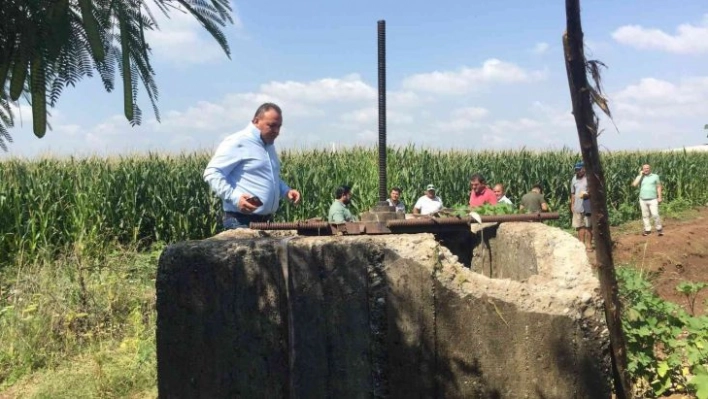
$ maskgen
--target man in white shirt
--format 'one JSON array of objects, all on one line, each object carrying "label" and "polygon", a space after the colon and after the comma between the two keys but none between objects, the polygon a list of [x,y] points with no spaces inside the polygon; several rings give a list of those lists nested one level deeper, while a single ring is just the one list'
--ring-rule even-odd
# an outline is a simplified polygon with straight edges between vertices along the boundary
[{"label": "man in white shirt", "polygon": [[504,187],[501,183],[499,183],[495,185],[493,190],[497,199],[497,203],[500,204],[504,204],[513,205],[512,201],[506,197]]},{"label": "man in white shirt", "polygon": [[433,184],[429,184],[426,188],[426,194],[418,199],[414,206],[413,210],[413,214],[428,215],[432,215],[438,212],[443,208],[443,204],[442,199],[435,194],[436,190]]}]

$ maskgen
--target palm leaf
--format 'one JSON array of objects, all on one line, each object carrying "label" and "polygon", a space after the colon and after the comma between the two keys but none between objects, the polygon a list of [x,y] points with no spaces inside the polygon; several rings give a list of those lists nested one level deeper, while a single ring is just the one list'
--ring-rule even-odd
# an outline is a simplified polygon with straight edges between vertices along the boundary
[{"label": "palm leaf", "polygon": [[[114,90],[114,78],[117,70],[121,77],[123,87],[124,113],[131,125],[140,125],[142,113],[138,105],[138,85],[142,83],[158,122],[161,116],[157,105],[159,93],[155,78],[155,71],[150,62],[151,50],[144,32],[159,29],[146,0],[5,0],[0,11],[0,85],[3,89],[0,111],[0,148],[6,150],[6,143],[11,142],[9,130],[12,126],[12,112],[8,102],[26,98],[33,108],[33,129],[36,136],[43,137],[49,125],[48,120],[48,106],[54,108],[66,86],[74,86],[85,77],[91,77],[97,71],[107,92]],[[174,11],[189,13],[204,27],[230,58],[230,51],[226,37],[220,28],[232,22],[230,0],[152,0],[151,4],[155,5],[167,16]]]}]

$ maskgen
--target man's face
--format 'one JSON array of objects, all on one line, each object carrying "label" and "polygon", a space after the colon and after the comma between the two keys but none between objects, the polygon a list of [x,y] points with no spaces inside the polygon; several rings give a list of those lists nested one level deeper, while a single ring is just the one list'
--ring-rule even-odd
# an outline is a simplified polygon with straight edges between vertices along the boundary
[{"label": "man's face", "polygon": [[583,167],[579,169],[576,169],[576,175],[578,178],[582,178],[585,174],[585,168]]},{"label": "man's face", "polygon": [[428,190],[427,192],[426,190],[426,194],[429,198],[433,199],[435,196],[435,190]]},{"label": "man's face", "polygon": [[343,196],[342,203],[346,205],[349,205],[351,202],[351,198],[352,196],[351,191]]},{"label": "man's face", "polygon": [[651,171],[650,165],[646,164],[642,166],[642,172],[644,175],[648,175],[652,172]]},{"label": "man's face", "polygon": [[470,183],[471,190],[478,194],[479,194],[483,192],[486,186],[483,182],[482,184],[479,180],[472,180]]},{"label": "man's face", "polygon": [[278,137],[280,129],[282,125],[282,116],[274,109],[270,109],[263,114],[262,116],[254,118],[253,123],[260,131],[262,140],[267,144],[273,144],[276,138]]},{"label": "man's face", "polygon": [[390,199],[393,201],[398,201],[400,197],[400,192],[396,191],[397,190],[392,190],[390,194]]},{"label": "man's face", "polygon": [[500,185],[496,185],[493,190],[497,199],[497,200],[501,199],[504,195],[503,187]]}]

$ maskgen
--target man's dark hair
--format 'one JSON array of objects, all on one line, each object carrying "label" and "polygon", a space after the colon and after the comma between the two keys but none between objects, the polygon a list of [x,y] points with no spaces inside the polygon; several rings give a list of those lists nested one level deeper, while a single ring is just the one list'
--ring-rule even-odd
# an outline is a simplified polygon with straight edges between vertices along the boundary
[{"label": "man's dark hair", "polygon": [[543,191],[542,186],[539,184],[534,184],[532,187],[532,189],[536,189],[536,188],[542,193]]},{"label": "man's dark hair", "polygon": [[480,174],[473,174],[470,178],[470,182],[475,181],[477,181],[482,184],[486,184],[486,181],[484,177]]},{"label": "man's dark hair", "polygon": [[350,187],[346,185],[341,185],[343,186],[338,187],[335,192],[335,199],[339,199],[343,197],[345,195],[350,193],[351,192],[351,188]]},{"label": "man's dark hair", "polygon": [[273,103],[265,103],[261,105],[260,105],[256,111],[254,115],[254,119],[262,117],[267,111],[271,110],[275,110],[278,114],[282,116],[282,112],[281,108],[277,105]]},{"label": "man's dark hair", "polygon": [[402,191],[400,187],[394,187],[390,190],[393,191],[395,191],[399,193],[399,195]]}]

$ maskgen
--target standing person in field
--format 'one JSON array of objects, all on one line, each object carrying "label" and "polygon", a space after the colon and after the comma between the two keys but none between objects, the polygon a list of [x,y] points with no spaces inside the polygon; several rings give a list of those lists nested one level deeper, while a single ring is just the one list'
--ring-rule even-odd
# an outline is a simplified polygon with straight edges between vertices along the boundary
[{"label": "standing person in field", "polygon": [[497,205],[497,198],[493,191],[487,187],[485,178],[479,174],[473,174],[470,179],[470,186],[471,190],[469,202],[469,206],[473,208],[481,206],[487,203],[493,205]]},{"label": "standing person in field", "polygon": [[639,169],[639,174],[632,183],[632,186],[639,187],[639,202],[642,215],[643,225],[643,236],[651,235],[651,222],[650,217],[654,219],[656,230],[659,236],[663,236],[663,230],[659,213],[659,205],[662,201],[662,186],[659,175],[651,172],[651,168],[649,164],[645,164]]},{"label": "standing person in field", "polygon": [[414,206],[413,210],[413,214],[427,215],[431,215],[436,214],[443,208],[443,203],[441,198],[436,195],[436,190],[433,184],[427,185],[425,195],[421,196],[417,201]]},{"label": "standing person in field", "polygon": [[495,185],[493,190],[498,204],[504,204],[513,205],[512,201],[507,197],[506,197],[504,188],[503,184],[499,183]]},{"label": "standing person in field", "polygon": [[541,186],[537,184],[532,187],[531,191],[523,195],[520,201],[519,209],[528,213],[548,212],[548,206],[543,195]]},{"label": "standing person in field", "polygon": [[584,200],[588,199],[589,195],[587,191],[587,179],[585,173],[584,163],[582,161],[575,163],[575,176],[571,179],[570,194],[570,209],[572,216],[572,227],[576,229],[578,235],[578,239],[584,244],[588,252],[592,252],[592,242],[591,219],[589,214],[584,207]]},{"label": "standing person in field", "polygon": [[393,187],[390,193],[390,197],[387,201],[388,205],[394,207],[396,212],[400,212],[405,213],[406,210],[405,205],[401,199],[400,201],[401,188],[397,187]]},{"label": "standing person in field", "polygon": [[282,125],[282,111],[278,105],[271,103],[264,103],[257,109],[251,122],[244,129],[225,138],[219,145],[203,174],[203,178],[209,185],[212,191],[222,200],[223,213],[223,225],[225,229],[248,228],[250,222],[262,222],[271,220],[278,207],[281,198],[286,198],[297,205],[302,197],[298,191],[289,187],[280,177],[280,164],[274,144]]}]

